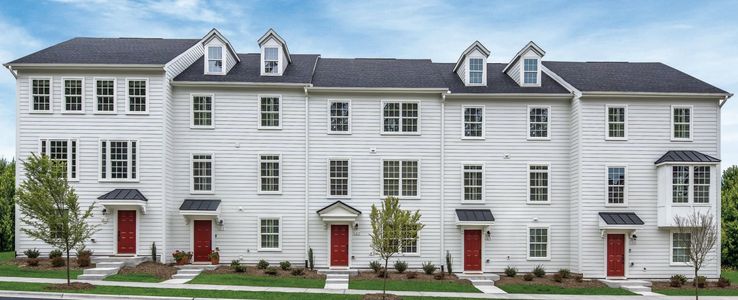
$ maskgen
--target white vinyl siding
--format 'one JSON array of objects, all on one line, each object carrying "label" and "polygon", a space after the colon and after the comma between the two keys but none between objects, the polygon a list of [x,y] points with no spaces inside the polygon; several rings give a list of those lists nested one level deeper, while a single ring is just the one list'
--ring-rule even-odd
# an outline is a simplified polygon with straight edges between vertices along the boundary
[{"label": "white vinyl siding", "polygon": [[259,218],[259,229],[258,240],[259,246],[258,251],[281,251],[281,234],[282,230],[280,218]]},{"label": "white vinyl siding", "polygon": [[259,157],[259,193],[281,193],[281,156],[278,154],[261,154]]},{"label": "white vinyl siding", "polygon": [[550,128],[550,106],[528,106],[528,123],[529,127],[528,134],[528,139],[535,140],[550,140],[550,134],[549,132]]},{"label": "white vinyl siding", "polygon": [[139,145],[137,140],[102,140],[100,143],[100,181],[138,181]]},{"label": "white vinyl siding", "polygon": [[692,105],[672,105],[672,140],[677,141],[693,141],[692,128]]},{"label": "white vinyl siding", "polygon": [[69,113],[84,113],[84,78],[62,78],[63,88],[63,100],[62,111]]},{"label": "white vinyl siding", "polygon": [[61,163],[69,181],[76,181],[79,177],[79,161],[78,157],[79,149],[78,140],[74,139],[41,139],[39,146],[40,154],[48,156],[50,160]]},{"label": "white vinyl siding", "polygon": [[485,122],[484,118],[485,110],[484,106],[462,106],[462,115],[463,121],[462,138],[471,139],[485,139]]},{"label": "white vinyl siding", "polygon": [[127,113],[132,114],[144,114],[148,113],[148,79],[126,79],[126,97],[127,101],[126,105],[127,109]]},{"label": "white vinyl siding", "polygon": [[211,94],[193,94],[191,97],[191,128],[214,128],[214,96]]},{"label": "white vinyl siding", "polygon": [[528,164],[528,203],[532,204],[539,203],[550,203],[550,189],[549,164]]},{"label": "white vinyl siding", "polygon": [[214,193],[214,161],[213,154],[193,154],[191,162],[191,193],[195,194],[206,193]]},{"label": "white vinyl siding", "polygon": [[623,105],[606,105],[606,140],[627,140],[627,106]]},{"label": "white vinyl siding", "polygon": [[258,120],[259,124],[258,128],[263,129],[282,129],[281,116],[281,96],[275,95],[265,95],[263,96],[259,96],[259,116]]},{"label": "white vinyl siding", "polygon": [[626,193],[627,189],[626,184],[627,168],[623,166],[610,166],[606,168],[607,170],[607,205],[617,206],[620,205],[626,205],[627,197]]},{"label": "white vinyl siding", "polygon": [[335,100],[333,101],[329,101],[329,133],[336,134],[351,134],[351,114],[350,101],[343,101]]},{"label": "white vinyl siding", "polygon": [[546,260],[550,259],[550,233],[548,227],[528,227],[528,260]]},{"label": "white vinyl siding", "polygon": [[418,181],[419,177],[419,162],[416,160],[383,160],[383,192],[382,196],[394,196],[403,198],[407,197],[411,198],[418,197],[419,193]]},{"label": "white vinyl siding", "polygon": [[473,202],[479,202],[484,200],[484,165],[480,164],[463,164],[463,200]]},{"label": "white vinyl siding", "polygon": [[328,196],[333,197],[350,197],[350,161],[347,159],[331,159],[328,163],[328,172],[329,176],[328,181],[328,187],[329,191]]},{"label": "white vinyl siding", "polygon": [[116,98],[117,100],[117,94],[116,90],[117,82],[115,78],[94,78],[94,113],[116,113],[117,109]]},{"label": "white vinyl siding", "polygon": [[29,106],[31,112],[52,112],[53,103],[52,99],[52,95],[51,78],[30,78],[31,94]]},{"label": "white vinyl siding", "polygon": [[382,133],[387,134],[416,134],[420,132],[420,103],[417,101],[383,101],[382,106],[383,120]]}]

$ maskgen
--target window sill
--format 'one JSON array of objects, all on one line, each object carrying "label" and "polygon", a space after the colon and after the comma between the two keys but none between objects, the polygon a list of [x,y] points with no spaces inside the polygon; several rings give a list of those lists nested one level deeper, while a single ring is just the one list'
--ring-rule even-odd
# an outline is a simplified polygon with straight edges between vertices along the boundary
[{"label": "window sill", "polygon": [[351,200],[351,196],[350,195],[344,196],[340,196],[328,195],[327,194],[326,199],[333,200]]},{"label": "window sill", "polygon": [[614,204],[606,203],[605,206],[607,208],[626,208],[628,207],[627,203],[619,204]]},{"label": "window sill", "polygon": [[280,191],[273,192],[271,191],[260,191],[256,193],[259,195],[280,195],[283,193]]},{"label": "window sill", "polygon": [[479,204],[483,204],[486,202],[483,200],[462,200],[459,202],[463,205],[472,205]]},{"label": "window sill", "polygon": [[528,257],[527,260],[530,261],[549,261],[552,259],[549,257],[543,257],[539,258],[535,257]]},{"label": "window sill", "polygon": [[396,256],[403,257],[420,257],[420,254],[418,253],[411,253],[403,254],[405,253],[400,253]]},{"label": "window sill", "polygon": [[80,115],[85,114],[85,111],[62,111],[61,114],[66,115]]},{"label": "window sill", "polygon": [[348,132],[330,131],[328,131],[327,135],[351,135],[352,133],[350,131]]},{"label": "window sill", "polygon": [[670,262],[669,266],[672,267],[691,267],[692,265],[690,263],[674,262]]},{"label": "window sill", "polygon": [[551,203],[551,201],[527,201],[526,204],[531,205],[550,205]]},{"label": "window sill", "polygon": [[606,137],[605,140],[608,141],[626,141],[629,139],[626,137]]},{"label": "window sill", "polygon": [[190,129],[197,130],[214,130],[215,128],[215,126],[195,126],[191,125],[190,128]]},{"label": "window sill", "polygon": [[415,196],[411,197],[405,196],[406,197],[398,196],[382,196],[381,195],[380,200],[383,200],[387,198],[388,197],[395,197],[399,199],[400,201],[405,200],[419,200],[421,199],[420,196]]},{"label": "window sill", "polygon": [[256,128],[259,130],[282,130],[282,129],[281,125],[280,127],[262,127],[260,126]]},{"label": "window sill", "polygon": [[527,141],[549,141],[552,139],[549,137],[527,137]]},{"label": "window sill", "polygon": [[190,194],[195,195],[214,195],[215,193],[215,191],[190,191]]},{"label": "window sill", "polygon": [[283,250],[280,248],[261,248],[257,249],[257,252],[280,252]]},{"label": "window sill", "polygon": [[280,73],[261,73],[260,76],[281,76],[284,74]]},{"label": "window sill", "polygon": [[673,138],[672,138],[671,138],[670,142],[693,142],[693,139],[690,138],[690,139]]},{"label": "window sill", "polygon": [[53,111],[49,110],[44,110],[38,111],[38,110],[36,111],[32,110],[28,112],[31,114],[53,114]]},{"label": "window sill", "polygon": [[485,137],[468,137],[464,136],[460,139],[465,140],[483,140],[481,141],[485,140]]},{"label": "window sill", "polygon": [[383,132],[379,134],[383,136],[419,136],[422,134],[418,132],[406,132],[408,133],[402,132]]},{"label": "window sill", "polygon": [[143,115],[141,116],[149,115],[149,112],[132,112],[128,111],[130,112],[126,112],[126,115]]},{"label": "window sill", "polygon": [[115,111],[96,111],[92,113],[95,115],[115,115],[118,113]]},{"label": "window sill", "polygon": [[140,182],[140,179],[98,179],[98,182],[103,183],[136,183]]}]

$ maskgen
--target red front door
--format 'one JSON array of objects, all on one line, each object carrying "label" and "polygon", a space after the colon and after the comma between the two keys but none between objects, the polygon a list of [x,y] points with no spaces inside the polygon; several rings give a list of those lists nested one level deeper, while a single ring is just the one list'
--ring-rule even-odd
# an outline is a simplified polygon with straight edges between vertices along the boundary
[{"label": "red front door", "polygon": [[482,257],[482,234],[481,230],[464,230],[464,271],[481,271],[482,269],[481,265]]},{"label": "red front door", "polygon": [[625,234],[607,234],[607,276],[616,276],[620,277],[624,276],[625,252]]},{"label": "red front door", "polygon": [[118,214],[117,235],[117,250],[118,254],[136,254],[136,210],[120,210],[116,213]]},{"label": "red front door", "polygon": [[212,233],[212,229],[211,220],[194,220],[194,261],[199,262],[203,262],[211,260],[208,257],[211,252]]},{"label": "red front door", "polygon": [[349,238],[349,225],[331,225],[331,266],[348,266]]}]

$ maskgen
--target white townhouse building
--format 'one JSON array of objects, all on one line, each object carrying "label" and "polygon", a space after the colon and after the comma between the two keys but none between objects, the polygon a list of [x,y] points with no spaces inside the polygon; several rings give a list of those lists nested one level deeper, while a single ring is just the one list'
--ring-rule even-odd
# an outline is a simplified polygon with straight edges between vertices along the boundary
[{"label": "white townhouse building", "polygon": [[[87,245],[98,256],[149,256],[154,241],[163,261],[170,261],[173,250],[194,251],[194,262],[207,261],[210,250],[220,249],[222,262],[290,261],[301,265],[311,248],[318,268],[365,268],[376,258],[370,247],[369,209],[387,196],[399,196],[403,209],[420,210],[425,227],[417,240],[403,240],[399,259],[418,269],[425,260],[444,266],[446,253],[451,254],[456,272],[500,272],[509,265],[525,271],[542,264],[548,270],[567,268],[593,278],[663,278],[690,271],[685,254],[689,237],[675,233],[673,217],[697,210],[720,216],[720,109],[731,94],[662,63],[546,61],[544,50],[531,41],[506,63],[491,63],[492,52],[478,41],[462,51],[456,63],[437,63],[427,59],[325,58],[319,55],[290,53],[286,41],[271,29],[258,40],[258,53],[241,54],[215,28],[201,39],[113,38],[75,38],[4,64],[17,79],[17,158],[40,152],[67,164],[68,177],[84,205],[96,204],[94,219],[101,229]],[[49,252],[51,248],[17,230],[16,253],[35,247]],[[720,276],[720,252],[716,249],[701,272],[708,277]],[[23,180],[25,171],[19,166],[16,178]]]}]

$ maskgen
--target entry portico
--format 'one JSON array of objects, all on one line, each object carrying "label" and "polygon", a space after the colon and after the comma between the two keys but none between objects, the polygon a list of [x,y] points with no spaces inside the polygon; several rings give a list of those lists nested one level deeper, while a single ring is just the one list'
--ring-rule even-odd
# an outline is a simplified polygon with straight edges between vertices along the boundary
[{"label": "entry portico", "polygon": [[329,249],[328,254],[329,267],[339,269],[346,268],[350,268],[351,264],[351,234],[352,230],[355,226],[357,218],[361,215],[360,211],[340,201],[337,201],[317,211],[318,214],[328,230],[328,242],[327,249]]}]

